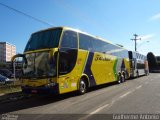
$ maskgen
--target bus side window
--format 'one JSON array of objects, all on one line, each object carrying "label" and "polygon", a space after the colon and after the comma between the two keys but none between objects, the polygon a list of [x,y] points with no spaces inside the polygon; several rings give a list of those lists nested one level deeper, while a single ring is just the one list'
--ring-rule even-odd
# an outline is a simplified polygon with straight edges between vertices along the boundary
[{"label": "bus side window", "polygon": [[62,76],[62,74],[66,74],[70,72],[71,72],[74,67],[76,63],[77,57],[77,50],[75,49],[62,48],[60,49],[59,58],[59,72]]},{"label": "bus side window", "polygon": [[78,47],[77,40],[77,33],[72,31],[64,31],[61,43],[61,48],[77,48]]},{"label": "bus side window", "polygon": [[89,51],[93,50],[93,46],[92,43],[93,45],[92,41],[92,37],[89,36],[81,33],[79,33],[79,48],[85,50],[89,50]]},{"label": "bus side window", "polygon": [[71,72],[74,67],[76,63],[77,55],[77,53],[78,49],[77,51],[78,46],[77,37],[77,33],[73,31],[64,31],[60,47],[59,54],[59,74],[62,75],[66,74],[70,72]]},{"label": "bus side window", "polygon": [[63,74],[68,73],[69,69],[69,61],[67,60],[67,56],[68,57],[66,53],[62,53],[61,51],[60,56],[59,66],[59,70],[60,74]]}]

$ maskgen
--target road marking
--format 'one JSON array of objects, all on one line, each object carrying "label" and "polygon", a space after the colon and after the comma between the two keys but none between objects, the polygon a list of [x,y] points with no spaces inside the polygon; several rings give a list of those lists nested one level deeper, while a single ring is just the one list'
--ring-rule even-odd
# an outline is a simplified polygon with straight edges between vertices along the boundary
[{"label": "road marking", "polygon": [[134,91],[128,91],[128,92],[120,96],[119,98],[123,98],[129,94],[133,92]]},{"label": "road marking", "polygon": [[137,87],[135,88],[138,89],[139,89],[143,86],[141,85]]},{"label": "road marking", "polygon": [[100,107],[94,111],[90,113],[91,115],[97,113],[108,106],[110,105],[108,104],[105,105],[101,107]]},{"label": "road marking", "polygon": [[94,114],[98,113],[99,112],[105,108],[110,107],[117,101],[120,99],[121,99],[133,92],[135,91],[128,91],[128,92],[122,95],[117,99],[112,101],[110,104],[106,104],[98,108],[94,111],[88,114],[88,115],[81,118],[78,120],[87,120],[87,118],[88,118]]},{"label": "road marking", "polygon": [[105,108],[110,107],[117,101],[123,98],[132,93],[137,89],[139,89],[143,86],[141,85],[137,87],[136,88],[136,89],[129,91],[126,93],[122,95],[117,99],[112,101],[110,104],[106,104],[98,108],[92,112],[88,114],[88,115],[81,118],[78,120],[87,120],[87,118],[88,118],[94,114],[98,113],[99,112]]},{"label": "road marking", "polygon": [[109,106],[109,104],[107,104],[103,106],[98,108],[94,111],[88,114],[88,115],[81,118],[78,120],[87,120],[88,117],[92,116],[92,115],[97,113],[105,108]]}]

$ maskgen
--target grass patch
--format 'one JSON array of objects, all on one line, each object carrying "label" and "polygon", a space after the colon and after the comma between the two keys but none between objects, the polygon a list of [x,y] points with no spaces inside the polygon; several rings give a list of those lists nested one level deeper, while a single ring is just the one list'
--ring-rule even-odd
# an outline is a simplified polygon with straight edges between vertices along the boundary
[{"label": "grass patch", "polygon": [[21,90],[21,81],[17,80],[18,81],[14,81],[13,83],[2,85],[0,87],[0,94],[7,94],[11,93],[20,92]]}]

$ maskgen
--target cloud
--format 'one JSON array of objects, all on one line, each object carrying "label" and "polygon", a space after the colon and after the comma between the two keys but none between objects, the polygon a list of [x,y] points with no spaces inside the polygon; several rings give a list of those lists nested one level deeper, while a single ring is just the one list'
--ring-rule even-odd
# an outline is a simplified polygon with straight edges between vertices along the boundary
[{"label": "cloud", "polygon": [[137,46],[138,50],[140,47],[143,47],[141,46],[147,43],[151,41],[149,40],[153,40],[151,39],[156,35],[154,34],[148,34],[146,35],[141,36],[137,37],[142,39],[136,42],[139,44]]},{"label": "cloud", "polygon": [[140,36],[138,37],[142,39],[140,40],[148,40],[154,37],[156,35],[154,34],[148,34],[146,35]]},{"label": "cloud", "polygon": [[159,13],[155,15],[150,18],[150,20],[160,20],[160,13]]}]

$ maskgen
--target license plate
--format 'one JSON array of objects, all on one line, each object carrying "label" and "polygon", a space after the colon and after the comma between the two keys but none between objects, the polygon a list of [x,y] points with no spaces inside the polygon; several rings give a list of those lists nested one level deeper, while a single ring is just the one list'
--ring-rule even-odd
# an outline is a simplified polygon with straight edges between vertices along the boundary
[{"label": "license plate", "polygon": [[37,93],[37,90],[33,90],[30,92],[34,93]]}]

